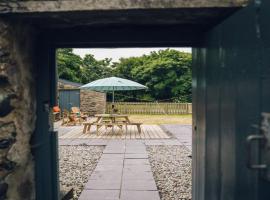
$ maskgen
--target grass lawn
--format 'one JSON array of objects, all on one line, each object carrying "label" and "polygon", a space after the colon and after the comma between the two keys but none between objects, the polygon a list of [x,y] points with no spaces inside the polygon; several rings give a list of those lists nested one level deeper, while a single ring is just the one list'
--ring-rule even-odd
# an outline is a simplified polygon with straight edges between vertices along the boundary
[{"label": "grass lawn", "polygon": [[141,122],[145,124],[176,124],[191,125],[192,123],[192,115],[190,114],[185,114],[181,115],[130,115],[129,117],[131,121],[137,122]]}]

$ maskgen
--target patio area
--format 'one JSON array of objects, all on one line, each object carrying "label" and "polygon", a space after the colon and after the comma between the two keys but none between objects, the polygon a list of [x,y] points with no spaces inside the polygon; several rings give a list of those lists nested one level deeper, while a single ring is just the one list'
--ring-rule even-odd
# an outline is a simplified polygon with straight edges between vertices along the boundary
[{"label": "patio area", "polygon": [[[128,127],[128,131],[121,134],[117,128],[113,134],[111,128],[106,129],[104,128],[100,129],[101,134],[97,135],[94,127],[90,133],[83,133],[83,125],[79,126],[58,126],[59,138],[59,144],[62,151],[60,155],[60,163],[62,182],[65,185],[68,179],[68,184],[72,185],[73,182],[77,184],[80,177],[85,177],[80,182],[80,187],[75,190],[75,199],[84,200],[92,199],[99,200],[109,199],[118,200],[168,200],[181,197],[181,200],[191,200],[191,125],[169,124],[165,125],[147,124],[143,124],[141,135],[135,127]],[[77,152],[74,158],[74,150]]]},{"label": "patio area", "polygon": [[166,133],[160,126],[156,125],[142,125],[141,128],[142,132],[140,134],[138,131],[136,127],[137,126],[129,126],[126,132],[125,128],[122,129],[122,130],[118,127],[114,127],[114,131],[112,131],[112,128],[108,128],[102,127],[99,130],[99,134],[97,134],[96,128],[94,125],[90,132],[83,133],[83,126],[81,125],[82,126],[60,127],[59,128],[59,132],[64,132],[66,133],[62,135],[61,134],[60,139],[70,139],[74,138],[89,139],[167,139],[171,138],[170,134]]}]

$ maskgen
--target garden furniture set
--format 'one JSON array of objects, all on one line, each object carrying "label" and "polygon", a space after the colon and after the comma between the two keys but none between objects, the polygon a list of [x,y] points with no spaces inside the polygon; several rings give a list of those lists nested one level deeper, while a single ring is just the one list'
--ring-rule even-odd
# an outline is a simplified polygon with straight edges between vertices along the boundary
[{"label": "garden furniture set", "polygon": [[84,123],[83,133],[90,132],[91,126],[96,126],[97,134],[99,134],[99,132],[100,128],[104,126],[106,130],[108,127],[112,128],[112,132],[114,133],[114,128],[115,126],[120,128],[120,129],[123,134],[123,128],[124,126],[127,133],[127,130],[128,126],[134,125],[137,126],[138,132],[141,133],[141,127],[142,123],[132,122],[129,120],[129,116],[128,115],[118,114],[98,114],[94,116],[97,118],[96,121],[92,122],[84,122],[83,125]]}]

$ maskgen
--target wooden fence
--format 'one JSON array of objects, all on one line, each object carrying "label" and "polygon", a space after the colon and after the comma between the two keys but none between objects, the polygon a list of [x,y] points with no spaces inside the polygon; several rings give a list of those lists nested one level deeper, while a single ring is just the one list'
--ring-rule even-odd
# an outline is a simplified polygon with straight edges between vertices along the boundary
[{"label": "wooden fence", "polygon": [[[160,103],[150,102],[152,103],[144,102],[117,102],[113,104],[118,111],[118,113],[125,114],[166,114],[170,115],[177,114],[191,114],[192,112],[192,104],[190,103]],[[106,108],[106,113],[111,113],[112,111],[112,103],[107,103]]]}]

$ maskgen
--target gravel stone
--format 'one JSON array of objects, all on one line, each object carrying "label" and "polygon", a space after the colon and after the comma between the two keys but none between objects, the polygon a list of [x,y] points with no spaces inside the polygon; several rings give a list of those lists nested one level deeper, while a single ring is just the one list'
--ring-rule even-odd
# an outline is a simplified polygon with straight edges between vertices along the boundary
[{"label": "gravel stone", "polygon": [[191,200],[192,176],[192,167],[191,169],[192,159],[189,157],[191,153],[185,146],[174,145],[176,146],[146,146],[149,153],[149,159],[154,176],[161,199],[162,200]]},{"label": "gravel stone", "polygon": [[78,199],[81,193],[91,174],[95,168],[101,156],[105,146],[87,146],[59,146],[59,170],[60,188],[64,189],[73,187],[74,191],[74,200]]}]

